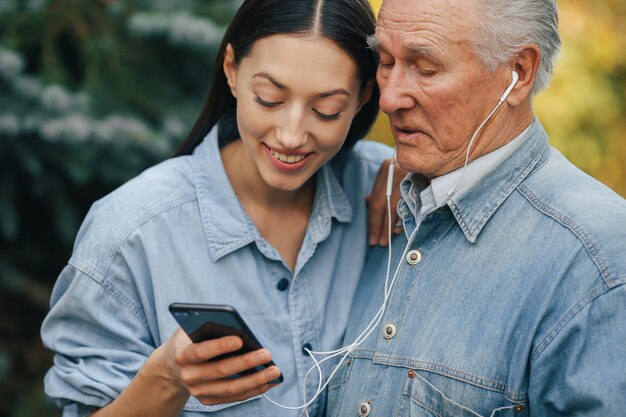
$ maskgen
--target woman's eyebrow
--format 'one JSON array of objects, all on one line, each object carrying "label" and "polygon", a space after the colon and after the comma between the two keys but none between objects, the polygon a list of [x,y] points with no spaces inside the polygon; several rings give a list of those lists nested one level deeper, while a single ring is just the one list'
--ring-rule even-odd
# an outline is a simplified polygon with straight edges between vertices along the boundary
[{"label": "woman's eyebrow", "polygon": [[317,97],[322,98],[324,98],[339,94],[348,96],[349,97],[350,95],[348,91],[344,89],[338,88],[340,89],[337,89],[322,93],[318,94]]},{"label": "woman's eyebrow", "polygon": [[268,80],[273,84],[280,89],[285,90],[289,89],[284,85],[271,76],[269,73],[265,72],[260,72],[253,75],[252,78],[258,77],[267,79]]},{"label": "woman's eyebrow", "polygon": [[[268,80],[278,88],[282,90],[289,90],[288,87],[278,81],[274,78],[267,72],[260,72],[253,75],[252,78],[263,78]],[[344,95],[349,97],[350,93],[345,89],[339,88],[320,93],[315,96],[318,98],[324,98],[339,94]]]}]

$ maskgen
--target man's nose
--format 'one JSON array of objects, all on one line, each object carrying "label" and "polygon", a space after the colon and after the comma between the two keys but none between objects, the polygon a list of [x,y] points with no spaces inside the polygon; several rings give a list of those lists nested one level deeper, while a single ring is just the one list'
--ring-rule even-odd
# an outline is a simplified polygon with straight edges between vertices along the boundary
[{"label": "man's nose", "polygon": [[283,123],[277,128],[277,138],[282,146],[286,149],[296,149],[302,146],[306,143],[308,137],[308,133],[306,124],[305,109],[298,106],[292,106],[286,110],[284,116]]},{"label": "man's nose", "polygon": [[389,115],[401,110],[405,110],[413,108],[416,104],[414,93],[415,88],[411,88],[413,84],[407,75],[407,70],[401,66],[395,65],[386,78],[379,77],[378,80],[381,93],[379,103],[380,109],[385,113]]}]

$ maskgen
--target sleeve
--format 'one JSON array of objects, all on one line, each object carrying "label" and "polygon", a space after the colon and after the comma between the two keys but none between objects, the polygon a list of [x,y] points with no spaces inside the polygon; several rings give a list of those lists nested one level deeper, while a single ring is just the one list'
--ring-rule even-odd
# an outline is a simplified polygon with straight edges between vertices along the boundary
[{"label": "sleeve", "polygon": [[[111,402],[126,388],[154,349],[154,344],[144,315],[128,289],[105,280],[98,280],[70,264],[61,273],[53,291],[50,312],[43,323],[41,332],[44,345],[55,352],[54,363],[45,378],[45,390],[47,395],[55,399],[64,412],[63,416],[78,416],[87,415]],[[122,262],[114,262],[108,275],[118,275],[128,274]]]},{"label": "sleeve", "polygon": [[626,408],[626,331],[626,285],[622,284],[597,296],[591,295],[590,300],[574,308],[569,316],[565,317],[561,328],[553,339],[532,363],[529,384],[529,400],[531,416],[574,416],[599,417],[623,415]]}]

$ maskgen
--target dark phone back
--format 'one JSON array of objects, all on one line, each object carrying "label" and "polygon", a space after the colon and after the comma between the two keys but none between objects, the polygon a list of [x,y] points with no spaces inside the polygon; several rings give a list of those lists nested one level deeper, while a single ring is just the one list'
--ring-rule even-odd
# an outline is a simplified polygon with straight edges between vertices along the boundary
[{"label": "dark phone back", "polygon": [[[215,339],[231,335],[239,336],[243,340],[243,345],[240,350],[213,358],[212,360],[218,360],[239,355],[262,348],[261,345],[238,313],[232,306],[226,305],[192,304],[174,303],[169,306],[169,310],[181,327],[187,334],[194,343]],[[240,374],[247,374],[253,373],[261,369],[251,369]],[[275,365],[271,361],[265,367]],[[282,382],[282,374],[281,377],[275,383]]]}]

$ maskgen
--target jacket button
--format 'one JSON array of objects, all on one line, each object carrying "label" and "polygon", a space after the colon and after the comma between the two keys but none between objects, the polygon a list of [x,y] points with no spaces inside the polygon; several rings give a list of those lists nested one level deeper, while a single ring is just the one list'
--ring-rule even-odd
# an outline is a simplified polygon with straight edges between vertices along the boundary
[{"label": "jacket button", "polygon": [[368,417],[371,412],[371,407],[369,403],[368,402],[364,402],[360,404],[358,410],[358,415],[361,417]]},{"label": "jacket button", "polygon": [[522,405],[517,405],[514,407],[514,411],[517,412],[521,412],[525,410],[525,407]]},{"label": "jacket button", "polygon": [[421,253],[417,250],[412,250],[407,253],[406,259],[408,263],[409,264],[413,266],[417,265],[420,261],[421,261],[422,257]]},{"label": "jacket button", "polygon": [[387,339],[388,340],[392,339],[396,334],[397,330],[395,325],[390,323],[391,324],[386,324],[383,329],[383,337]]}]

